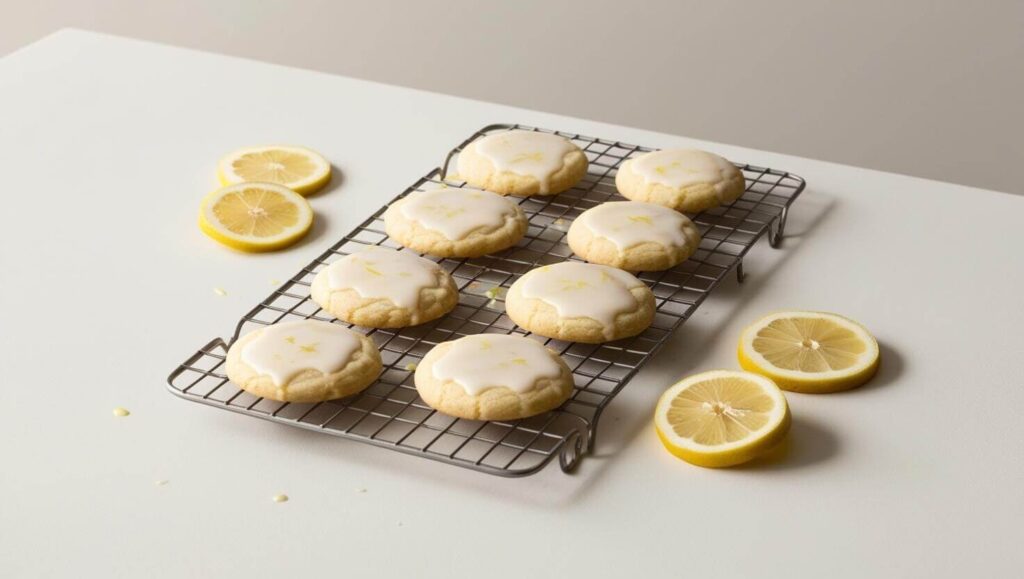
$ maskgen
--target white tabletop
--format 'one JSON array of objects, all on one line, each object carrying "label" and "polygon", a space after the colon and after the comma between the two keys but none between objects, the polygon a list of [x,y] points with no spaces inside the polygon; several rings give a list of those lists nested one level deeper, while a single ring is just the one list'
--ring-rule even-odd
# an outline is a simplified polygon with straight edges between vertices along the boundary
[{"label": "white tabletop", "polygon": [[[0,334],[2,470],[0,476],[0,556],[5,576],[392,576],[570,576],[619,572],[637,576],[1009,576],[1024,566],[1018,525],[1024,514],[1024,390],[1021,386],[1024,199],[997,193],[81,32],[65,31],[0,60]],[[745,260],[748,281],[726,281],[610,406],[600,424],[598,449],[570,476],[553,465],[531,478],[503,479],[193,404],[167,393],[165,376],[189,354],[214,336],[228,336],[240,316],[303,265],[441,160],[446,151],[477,129],[492,122],[518,122],[651,146],[693,145],[739,161],[787,170],[807,178],[809,188],[793,207],[783,249],[760,242]],[[780,307],[843,312],[867,325],[882,343],[883,367],[874,381],[857,391],[828,396],[788,395],[795,419],[787,455],[734,470],[700,470],[668,455],[653,433],[650,416],[657,396],[675,378],[699,370],[736,367],[734,342],[745,323]],[[241,256],[204,237],[195,224],[198,200],[215,185],[215,161],[234,147],[268,142],[303,143],[324,153],[344,176],[311,200],[320,220],[309,238],[287,252]],[[115,405],[131,409],[130,418],[112,417]],[[283,491],[292,501],[278,505],[269,498]],[[623,106],[642,106],[623,95]]]}]

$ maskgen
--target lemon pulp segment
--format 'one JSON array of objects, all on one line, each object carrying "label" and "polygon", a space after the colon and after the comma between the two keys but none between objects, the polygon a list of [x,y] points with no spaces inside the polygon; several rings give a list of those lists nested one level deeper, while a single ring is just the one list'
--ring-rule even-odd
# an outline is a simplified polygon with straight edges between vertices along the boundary
[{"label": "lemon pulp segment", "polygon": [[228,230],[239,235],[261,237],[268,237],[276,235],[298,223],[299,213],[298,207],[282,196],[279,192],[261,188],[251,187],[223,196],[213,205],[212,210],[218,221]]},{"label": "lemon pulp segment", "polygon": [[256,152],[243,155],[232,162],[232,170],[246,181],[273,182],[282,184],[296,181],[306,177],[315,171],[316,167],[306,156],[283,150],[268,150],[261,152]]},{"label": "lemon pulp segment", "polygon": [[754,348],[776,367],[807,372],[820,372],[845,369],[855,364],[860,355],[866,350],[866,346],[852,331],[827,319],[817,318],[780,318],[772,321],[758,331],[753,342]]},{"label": "lemon pulp segment", "polygon": [[237,150],[224,157],[219,164],[219,176],[223,184],[233,184],[245,182],[267,182],[283,185],[301,194],[311,193],[321,188],[330,180],[331,172],[330,162],[317,153],[304,147],[288,146],[263,146]]},{"label": "lemon pulp segment", "polygon": [[733,377],[722,377],[700,382],[681,392],[671,400],[671,406],[668,412],[668,422],[676,434],[704,445],[718,445],[743,439],[751,432],[763,427],[775,403],[759,388],[742,379]]}]

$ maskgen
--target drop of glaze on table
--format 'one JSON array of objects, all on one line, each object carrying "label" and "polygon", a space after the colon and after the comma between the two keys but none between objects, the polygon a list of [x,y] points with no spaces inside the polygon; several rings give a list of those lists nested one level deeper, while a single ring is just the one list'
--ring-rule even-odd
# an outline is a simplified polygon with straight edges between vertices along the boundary
[{"label": "drop of glaze on table", "polygon": [[643,177],[647,183],[657,183],[676,188],[702,183],[713,184],[717,192],[721,192],[724,187],[723,180],[737,170],[734,165],[724,158],[708,152],[694,149],[668,149],[647,153],[629,161],[634,172]]},{"label": "drop of glaze on table", "polygon": [[314,320],[300,320],[280,323],[258,330],[258,335],[245,345],[241,352],[241,360],[259,374],[269,375],[276,386],[282,386],[303,370],[311,369],[327,374],[338,371],[346,365],[361,347],[359,334],[340,325]]},{"label": "drop of glaze on table", "polygon": [[289,501],[289,497],[287,495],[283,494],[279,494],[272,497],[273,502],[278,503],[283,503]]},{"label": "drop of glaze on table", "polygon": [[603,333],[607,338],[613,334],[615,317],[619,314],[635,310],[638,302],[630,290],[644,285],[636,277],[622,270],[601,265],[571,262],[564,262],[531,270],[516,282],[524,299],[540,299],[555,308],[561,318],[591,318],[604,326]]},{"label": "drop of glaze on table", "polygon": [[214,293],[219,296],[224,297],[228,294],[227,293],[223,288],[218,287],[214,287],[213,290]]},{"label": "drop of glaze on table", "polygon": [[516,205],[507,198],[492,192],[466,188],[445,188],[414,192],[399,204],[398,208],[406,219],[417,222],[425,228],[440,232],[446,238],[453,241],[464,239],[471,233],[482,228],[496,229],[502,226],[508,218],[516,215]]},{"label": "drop of glaze on table", "polygon": [[112,412],[114,416],[119,417],[126,417],[130,415],[130,411],[122,407],[115,407]]},{"label": "drop of glaze on table", "polygon": [[438,272],[440,268],[435,262],[418,256],[410,251],[399,251],[382,248],[371,248],[347,256],[329,265],[326,270],[328,287],[332,290],[352,289],[364,298],[379,298],[388,299],[397,306],[409,309],[416,309],[421,289],[437,287]]},{"label": "drop of glaze on table", "polygon": [[498,172],[509,172],[536,178],[540,184],[539,193],[549,193],[550,177],[564,166],[564,156],[578,148],[568,140],[555,134],[532,131],[513,130],[489,135],[479,139],[472,144],[479,155],[489,160]]},{"label": "drop of glaze on table", "polygon": [[518,393],[523,393],[533,389],[538,380],[545,378],[557,378],[563,369],[553,358],[551,352],[538,342],[528,338],[497,334],[479,334],[454,340],[447,351],[432,366],[433,377],[442,381],[452,381],[460,385],[470,395],[475,396],[490,388],[506,387]]},{"label": "drop of glaze on table", "polygon": [[697,234],[696,228],[686,216],[677,211],[655,204],[628,201],[624,202],[607,202],[586,211],[574,221],[574,226],[585,226],[597,237],[603,237],[614,243],[620,251],[644,243],[651,242],[664,245],[680,247],[688,244],[687,230],[692,231],[691,235]]}]

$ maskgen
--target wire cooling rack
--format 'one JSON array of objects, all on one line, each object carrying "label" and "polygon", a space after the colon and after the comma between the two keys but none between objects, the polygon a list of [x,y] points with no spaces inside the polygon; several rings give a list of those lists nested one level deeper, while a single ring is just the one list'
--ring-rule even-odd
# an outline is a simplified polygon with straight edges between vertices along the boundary
[{"label": "wire cooling rack", "polygon": [[[362,329],[380,348],[384,366],[378,381],[360,394],[347,398],[313,404],[285,403],[255,397],[229,383],[224,372],[227,346],[241,334],[282,320],[313,319],[342,323],[320,309],[308,296],[313,277],[325,265],[369,245],[399,248],[384,232],[383,207],[243,316],[229,341],[215,338],[185,360],[167,379],[171,392],[185,399],[271,421],[346,438],[495,475],[522,476],[537,472],[557,457],[563,471],[570,472],[595,445],[598,420],[610,401],[733,269],[742,282],[742,257],[763,234],[775,248],[781,241],[789,207],[805,187],[804,179],[786,172],[740,164],[746,180],[746,192],[735,202],[691,216],[703,235],[700,247],[690,259],[667,271],[638,274],[656,295],[657,311],[652,326],[638,336],[604,344],[580,344],[542,338],[523,331],[504,314],[504,292],[520,276],[535,267],[575,259],[564,239],[570,223],[580,212],[618,197],[613,178],[622,161],[653,149],[575,134],[518,125],[496,124],[481,129],[447,154],[446,161],[399,195],[396,200],[416,190],[443,185],[458,187],[466,185],[448,171],[454,157],[470,142],[486,134],[516,129],[555,133],[574,141],[586,154],[590,163],[587,176],[570,190],[555,196],[523,198],[520,203],[530,222],[527,233],[517,246],[496,254],[472,259],[434,259],[452,275],[460,291],[460,303],[451,313],[433,322],[401,330]],[[484,422],[453,418],[433,410],[416,395],[412,371],[429,349],[441,342],[483,332],[532,336],[560,354],[574,371],[575,389],[570,399],[556,410],[524,420]]]}]

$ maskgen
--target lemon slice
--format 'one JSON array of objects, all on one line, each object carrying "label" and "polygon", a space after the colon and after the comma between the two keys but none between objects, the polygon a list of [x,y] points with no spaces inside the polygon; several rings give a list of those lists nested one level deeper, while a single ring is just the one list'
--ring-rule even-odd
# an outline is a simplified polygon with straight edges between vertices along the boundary
[{"label": "lemon slice", "polygon": [[219,163],[218,170],[220,181],[224,185],[248,182],[268,182],[283,185],[298,193],[305,195],[320,189],[331,179],[331,164],[321,155],[307,148],[294,146],[262,146],[237,150],[224,157]]},{"label": "lemon slice", "polygon": [[281,185],[270,183],[244,183],[224,187],[207,195],[202,201],[199,216],[199,225],[202,231],[212,238],[230,247],[249,252],[268,251],[288,246],[303,237],[312,225],[313,213],[309,203],[300,195]]},{"label": "lemon slice", "polygon": [[797,392],[820,393],[841,391],[861,385],[875,374],[879,361],[879,347],[873,336],[860,324],[839,315],[821,312],[790,311],[771,314],[752,324],[744,330],[740,339],[738,351],[739,362],[743,368],[769,377],[783,389]]},{"label": "lemon slice", "polygon": [[708,467],[728,467],[746,462],[768,451],[783,439],[790,427],[790,413],[784,394],[769,378],[748,372],[719,370],[706,372],[685,378],[667,390],[660,398],[655,413],[655,426],[660,439],[671,453],[693,464]]}]

